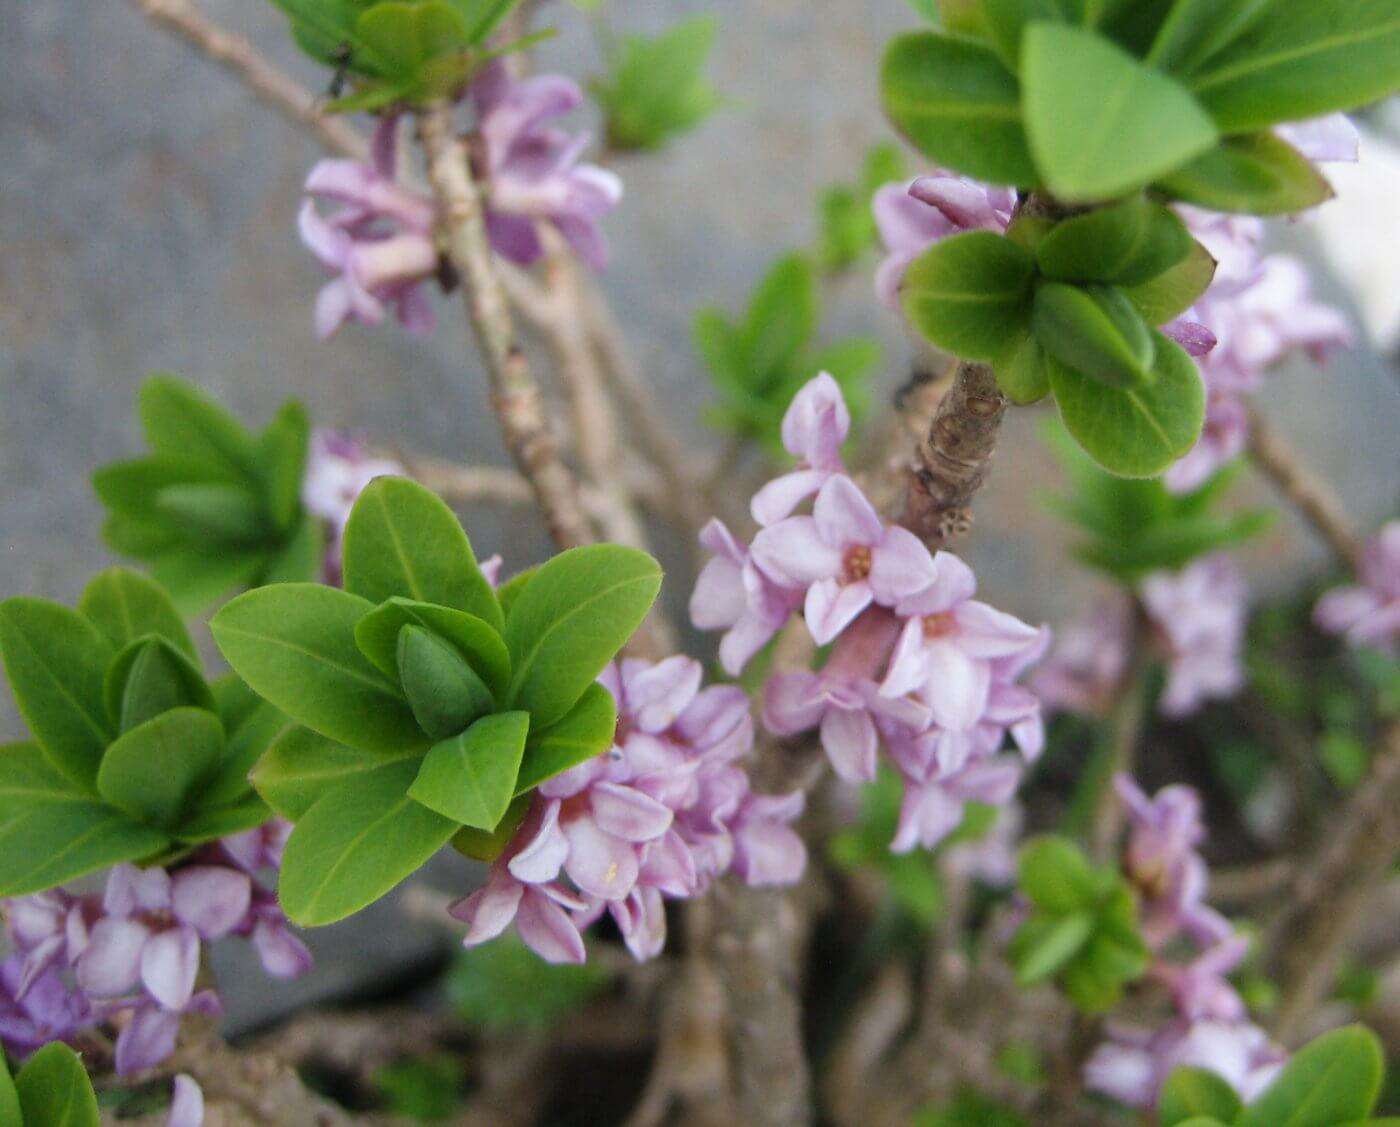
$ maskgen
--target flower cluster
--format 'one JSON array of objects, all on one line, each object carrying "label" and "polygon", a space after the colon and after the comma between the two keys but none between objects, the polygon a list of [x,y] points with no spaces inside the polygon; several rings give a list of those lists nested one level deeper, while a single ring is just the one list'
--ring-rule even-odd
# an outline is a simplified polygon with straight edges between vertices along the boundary
[{"label": "flower cluster", "polygon": [[590,267],[600,270],[607,264],[607,249],[598,222],[620,202],[623,184],[613,172],[578,161],[590,138],[585,134],[573,136],[544,124],[582,104],[584,94],[573,80],[550,74],[514,80],[505,64],[499,60],[484,69],[470,87],[470,98],[476,113],[474,171],[486,184],[488,234],[497,253],[526,266],[544,254],[537,225],[541,220],[552,225]]},{"label": "flower cluster", "polygon": [[[323,159],[313,167],[303,187],[307,195],[297,219],[301,240],[334,278],[320,290],[313,320],[319,338],[330,338],[347,320],[377,326],[391,307],[404,327],[416,332],[429,332],[435,324],[433,309],[421,283],[437,275],[439,264],[434,238],[435,208],[430,198],[399,183],[397,151],[398,117],[392,114],[382,118],[373,136],[371,164],[347,159]],[[322,215],[317,203],[339,205],[330,215]]]},{"label": "flower cluster", "polygon": [[[1259,389],[1267,370],[1300,348],[1319,360],[1351,340],[1350,328],[1342,312],[1311,299],[1306,271],[1301,261],[1288,254],[1262,254],[1263,222],[1257,218],[1225,215],[1182,205],[1178,210],[1193,234],[1219,263],[1212,284],[1186,317],[1204,327],[1217,343],[1207,354],[1194,350],[1208,394],[1205,428],[1195,447],[1168,471],[1163,481],[1173,490],[1184,492],[1197,488],[1219,468],[1243,452],[1249,434],[1245,398]],[[1357,133],[1347,118],[1341,114],[1284,127],[1280,132],[1311,159],[1321,161],[1356,160]]]},{"label": "flower cluster", "polygon": [[612,916],[632,954],[641,961],[660,953],[667,935],[663,899],[695,897],[726,871],[755,886],[791,884],[799,878],[806,864],[805,846],[789,825],[803,810],[803,795],[767,796],[752,792],[748,775],[737,762],[753,748],[754,732],[748,697],[738,686],[701,686],[703,668],[692,658],[675,656],[656,663],[627,659],[607,669],[599,679],[617,701],[618,727],[611,750],[541,784],[519,829],[493,866],[486,885],[452,907],[453,914],[467,924],[467,947],[495,938],[513,922],[526,945],[550,962],[582,962],[586,956],[581,932],[606,912]]},{"label": "flower cluster", "polygon": [[1005,231],[1017,201],[1014,189],[993,187],[953,173],[937,172],[907,183],[888,183],[877,190],[872,201],[873,216],[887,255],[876,271],[875,284],[880,301],[892,308],[898,308],[898,291],[907,267],[935,242],[952,235],[975,230]]},{"label": "flower cluster", "polygon": [[[779,672],[765,685],[764,725],[785,737],[816,728],[835,772],[846,781],[861,782],[875,778],[881,741],[905,782],[905,796],[893,849],[930,848],[959,824],[966,800],[1005,804],[1018,784],[1022,767],[1014,757],[1000,754],[1008,732],[1026,760],[1038,756],[1044,740],[1038,700],[1016,681],[1047,647],[1050,636],[976,599],[976,577],[965,563],[948,552],[932,553],[908,530],[885,523],[845,470],[838,451],[849,429],[849,415],[836,382],[824,372],[798,392],[783,422],[782,439],[799,467],[762,487],[751,501],[751,514],[761,528],[748,548],[717,520],[701,536],[714,555],[702,572],[691,601],[691,619],[700,629],[724,629],[719,652],[724,669],[734,676],[798,612],[815,644],[832,648],[820,671]],[[793,515],[811,497],[811,512]]]},{"label": "flower cluster", "polygon": [[[1143,935],[1155,957],[1148,975],[1168,990],[1175,1016],[1156,1031],[1117,1023],[1109,1025],[1109,1039],[1097,1048],[1084,1067],[1087,1086],[1134,1108],[1152,1108],[1170,1072],[1183,1064],[1208,1069],[1223,1077],[1247,1102],[1268,1086],[1285,1061],[1285,1054],[1249,1021],[1243,1000],[1225,978],[1246,956],[1249,942],[1205,902],[1209,874],[1197,848],[1205,836],[1199,796],[1188,786],[1169,786],[1150,799],[1127,776],[1119,776],[1114,783],[1129,815],[1130,829],[1123,870],[1138,892],[1143,906]],[[1190,943],[1198,953],[1185,964],[1168,960],[1162,953],[1178,942]]]},{"label": "flower cluster", "polygon": [[375,478],[381,476],[407,476],[407,470],[394,460],[373,454],[362,441],[343,431],[319,429],[312,434],[302,488],[302,501],[307,511],[322,521],[328,534],[324,563],[324,578],[328,584],[339,585],[341,578],[342,540],[351,509],[362,490]]},{"label": "flower cluster", "polygon": [[256,878],[265,870],[277,868],[290,826],[280,820],[222,840],[199,851],[172,869],[118,865],[109,872],[102,895],[78,896],[59,889],[4,901],[5,920],[13,952],[0,967],[0,1039],[11,1052],[25,1054],[52,1040],[70,1040],[90,1025],[111,1021],[121,1026],[115,1044],[116,1071],[124,1075],[154,1066],[172,1053],[181,1017],[188,1013],[219,1014],[221,1005],[213,990],[195,989],[202,944],[234,934],[250,940],[268,974],[281,978],[295,977],[311,967],[310,953],[292,933],[273,893]]},{"label": "flower cluster", "polygon": [[1355,646],[1370,647],[1392,655],[1400,653],[1400,520],[1391,520],[1365,547],[1358,565],[1357,583],[1330,590],[1317,603],[1314,614],[1316,624],[1330,633],[1344,634],[1348,642]]},{"label": "flower cluster", "polygon": [[[1149,633],[1147,640],[1166,667],[1167,683],[1157,707],[1163,715],[1177,719],[1194,713],[1208,700],[1232,697],[1243,684],[1242,650],[1246,623],[1246,589],[1242,575],[1227,555],[1217,554],[1200,559],[1177,572],[1155,572],[1143,580],[1137,593]],[[1063,629],[1051,657],[1037,670],[1030,684],[1046,708],[1102,717],[1124,689],[1133,637],[1133,606],[1127,598],[1115,593],[1097,603],[1086,618]]]}]

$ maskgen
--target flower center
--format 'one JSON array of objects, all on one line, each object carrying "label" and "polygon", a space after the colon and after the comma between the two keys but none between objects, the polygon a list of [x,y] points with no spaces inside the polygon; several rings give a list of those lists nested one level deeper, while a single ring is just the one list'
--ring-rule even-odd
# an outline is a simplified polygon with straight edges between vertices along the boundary
[{"label": "flower center", "polygon": [[946,636],[955,632],[956,624],[954,616],[950,613],[945,612],[922,617],[924,638],[931,640]]},{"label": "flower center", "polygon": [[872,563],[871,549],[864,545],[856,545],[847,549],[843,562],[843,575],[845,582],[850,583],[865,580],[870,575]]}]

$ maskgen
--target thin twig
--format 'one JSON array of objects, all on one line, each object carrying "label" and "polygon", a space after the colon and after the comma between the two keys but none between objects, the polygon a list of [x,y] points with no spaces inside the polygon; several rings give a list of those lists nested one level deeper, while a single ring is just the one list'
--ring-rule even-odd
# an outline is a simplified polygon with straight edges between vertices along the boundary
[{"label": "thin twig", "polygon": [[1288,443],[1256,408],[1250,405],[1248,452],[1253,463],[1272,483],[1329,546],[1345,566],[1353,570],[1360,560],[1361,548],[1359,539],[1340,499],[1330,485],[1307,467]]},{"label": "thin twig", "polygon": [[1114,775],[1133,773],[1139,742],[1142,736],[1147,707],[1147,663],[1142,652],[1147,641],[1141,612],[1135,608],[1127,644],[1131,658],[1109,717],[1104,762],[1099,766],[1101,775],[1089,829],[1090,854],[1099,862],[1108,861],[1113,855],[1125,822],[1125,811],[1113,783]]},{"label": "thin twig", "polygon": [[559,456],[542,411],[540,390],[516,338],[510,307],[494,265],[486,231],[480,190],[471,175],[464,148],[454,129],[451,104],[441,100],[426,107],[419,116],[420,135],[427,158],[429,180],[438,203],[447,256],[462,278],[465,305],[475,333],[491,387],[492,401],[510,454],[531,486],[555,543],[565,548],[592,542],[593,534],[579,500],[577,481]]},{"label": "thin twig", "polygon": [[133,5],[158,26],[180,37],[201,53],[235,75],[255,96],[297,125],[310,129],[327,148],[357,160],[368,160],[369,148],[367,140],[344,120],[325,114],[322,100],[310,92],[289,75],[263,58],[247,38],[225,30],[209,20],[187,0],[132,0]]}]

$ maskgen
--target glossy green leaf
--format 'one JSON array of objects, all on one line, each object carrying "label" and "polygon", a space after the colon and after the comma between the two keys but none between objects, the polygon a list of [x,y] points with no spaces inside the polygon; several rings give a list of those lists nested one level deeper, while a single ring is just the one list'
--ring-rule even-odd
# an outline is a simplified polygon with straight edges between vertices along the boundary
[{"label": "glossy green leaf", "polygon": [[192,660],[197,660],[197,653],[183,621],[167,593],[155,581],[140,573],[126,568],[114,567],[100,572],[88,583],[76,608],[104,635],[116,650],[144,635],[153,634],[163,637]]},{"label": "glossy green leaf", "polygon": [[1226,135],[1258,131],[1279,123],[1305,119],[1340,110],[1354,109],[1400,90],[1400,12],[1392,0],[1311,0],[1307,3],[1275,2],[1250,27],[1191,77],[1190,88]]},{"label": "glossy green leaf", "polygon": [[1334,195],[1331,185],[1305,156],[1272,133],[1264,133],[1228,138],[1194,162],[1161,178],[1155,186],[1174,197],[1213,210],[1260,215],[1291,214],[1323,203]]},{"label": "glossy green leaf", "polygon": [[315,584],[284,584],[251,591],[228,603],[210,622],[215,641],[233,669],[258,693],[291,718],[333,740],[377,752],[389,754],[424,747],[426,742],[400,690],[364,657],[355,642],[355,627],[373,609],[370,603],[350,593]]},{"label": "glossy green leaf", "polygon": [[662,578],[660,566],[647,553],[616,545],[595,545],[567,550],[540,567],[512,607],[503,634],[513,662],[510,689],[503,704],[531,712],[531,725],[544,729],[569,711],[643,621],[659,591]]},{"label": "glossy green leaf", "polygon": [[1041,272],[1052,279],[1075,282],[1099,282],[1126,285],[1140,284],[1155,278],[1185,259],[1194,241],[1180,219],[1168,209],[1139,195],[1116,205],[1095,210],[1060,222],[1036,244],[1036,258]]},{"label": "glossy green leaf", "polygon": [[250,775],[252,784],[268,805],[280,815],[292,821],[298,821],[319,797],[349,777],[381,766],[398,758],[421,758],[418,754],[391,758],[339,744],[305,728],[293,727],[279,736],[256,763]]},{"label": "glossy green leaf", "polygon": [[256,450],[268,511],[275,525],[285,533],[294,527],[302,510],[300,495],[305,472],[310,440],[310,422],[305,406],[290,400],[281,407],[271,423],[257,440]]},{"label": "glossy green leaf", "polygon": [[1170,1074],[1158,1100],[1158,1114],[1161,1127],[1175,1127],[1197,1116],[1213,1118],[1225,1123],[1233,1122],[1243,1105],[1233,1087],[1218,1074],[1207,1069],[1192,1067],[1179,1067]]},{"label": "glossy green leaf", "polygon": [[1195,364],[1176,343],[1156,334],[1156,380],[1145,388],[1114,388],[1052,360],[1050,366],[1052,388],[1065,426],[1091,457],[1110,472],[1129,477],[1150,477],[1160,473],[1192,448],[1203,426],[1205,405],[1204,388]]},{"label": "glossy green leaf", "polygon": [[279,546],[271,549],[258,580],[262,584],[311,581],[322,575],[325,555],[324,530],[321,521],[309,513],[302,513],[301,518]]},{"label": "glossy green leaf", "polygon": [[[269,807],[255,794],[251,793],[240,801],[215,807],[198,805],[183,818],[171,834],[184,846],[202,844],[258,827],[267,822],[271,814]],[[195,795],[195,803],[199,802],[200,795]]]},{"label": "glossy green leaf", "polygon": [[704,67],[712,49],[717,26],[714,17],[702,16],[681,22],[654,37],[626,36],[612,49],[608,74],[590,85],[605,114],[608,143],[616,149],[656,149],[670,139],[697,126],[722,102],[719,94],[704,77]]},{"label": "glossy green leaf", "polygon": [[510,656],[500,635],[482,620],[464,612],[394,597],[372,611],[357,624],[355,634],[357,646],[370,662],[392,679],[398,680],[398,638],[404,626],[417,624],[451,643],[463,654],[499,700],[509,691]]},{"label": "glossy green leaf", "polygon": [[1024,35],[1021,70],[1026,127],[1038,170],[1055,196],[1067,201],[1103,200],[1133,191],[1197,157],[1216,143],[1218,134],[1210,118],[1181,84],[1141,63],[1117,45],[1090,31],[1052,23],[1033,24]]},{"label": "glossy green leaf", "polygon": [[1009,74],[994,51],[978,43],[927,32],[897,36],[885,51],[880,80],[882,104],[892,123],[917,149],[943,166],[989,182],[1032,188],[1039,180],[1023,128],[1020,92],[1016,79]]},{"label": "glossy green leaf", "polygon": [[1216,262],[1201,244],[1195,242],[1183,261],[1152,280],[1133,287],[1120,287],[1123,293],[1138,309],[1150,325],[1159,326],[1174,320],[1186,312],[1207,289],[1215,276]]},{"label": "glossy green leaf", "polygon": [[492,710],[494,703],[491,691],[454,646],[422,627],[410,625],[399,631],[397,662],[401,684],[418,724],[431,739],[440,740],[462,732],[473,720]]},{"label": "glossy green leaf", "polygon": [[467,26],[469,40],[474,43],[481,43],[496,29],[510,12],[520,5],[521,0],[452,0]]},{"label": "glossy green leaf", "polygon": [[1009,341],[1028,326],[1035,268],[1032,256],[1015,242],[991,232],[971,232],[939,241],[912,263],[906,272],[901,289],[902,308],[916,329],[937,346],[962,358],[993,361]]},{"label": "glossy green leaf", "polygon": [[523,592],[538,570],[538,565],[520,572],[506,580],[501,584],[497,592],[497,597],[502,609],[503,614],[508,617],[513,606],[519,595]]},{"label": "glossy green leaf", "polygon": [[1075,286],[1063,283],[1044,283],[1036,289],[1031,323],[1035,336],[1049,357],[1078,372],[1118,388],[1140,388],[1154,381],[1155,335],[1133,304],[1116,287],[1096,285]]},{"label": "glossy green leaf", "polygon": [[15,1077],[15,1084],[23,1114],[23,1127],[97,1127],[100,1121],[95,1093],[78,1054],[66,1044],[56,1041],[43,1046],[28,1059]]},{"label": "glossy green leaf", "polygon": [[35,744],[17,744],[0,748],[0,895],[17,896],[47,889],[119,862],[140,859],[161,849],[169,839],[155,828],[139,825],[107,806],[93,794],[79,789],[73,781],[57,771]]},{"label": "glossy green leaf", "polygon": [[178,609],[184,614],[191,615],[202,611],[220,598],[250,585],[262,574],[267,563],[268,553],[262,547],[244,550],[226,549],[215,551],[192,547],[179,547],[151,558],[151,574],[170,594]]},{"label": "glossy green leaf", "polygon": [[253,485],[259,480],[254,441],[244,426],[221,406],[189,383],[169,374],[159,374],[145,380],[138,395],[138,411],[148,444],[157,456],[196,465],[225,480]]},{"label": "glossy green leaf", "polygon": [[568,769],[607,751],[614,739],[617,724],[616,705],[611,693],[603,686],[595,683],[587,689],[574,707],[562,718],[543,730],[532,730],[526,743],[523,758],[515,784],[516,794],[522,794]]},{"label": "glossy green leaf", "polygon": [[1014,337],[1011,344],[993,362],[998,387],[1013,402],[1019,405],[1032,404],[1050,393],[1049,373],[1044,350],[1032,332],[1026,331]]},{"label": "glossy green leaf", "polygon": [[1377,1100],[1384,1071],[1384,1056],[1375,1034],[1357,1024],[1323,1034],[1298,1051],[1268,1088],[1245,1108],[1236,1122],[1241,1127],[1330,1127],[1369,1116]]},{"label": "glossy green leaf", "polygon": [[279,900],[291,920],[305,927],[334,923],[377,900],[421,866],[451,838],[458,825],[416,802],[406,794],[418,771],[419,759],[409,758],[348,776],[318,798],[297,822],[285,849],[279,885]]},{"label": "glossy green leaf", "polygon": [[755,287],[739,340],[744,364],[758,377],[769,375],[790,363],[816,330],[819,313],[816,276],[809,260],[801,254],[790,254],[778,260]]},{"label": "glossy green leaf", "polygon": [[213,713],[200,708],[174,708],[126,732],[107,749],[96,780],[101,797],[139,821],[167,828],[178,824],[196,788],[213,774],[222,759],[225,738],[221,723]]},{"label": "glossy green leaf", "polygon": [[102,753],[115,732],[106,715],[103,699],[103,679],[114,650],[108,640],[84,617],[67,607],[40,599],[19,597],[0,602],[0,653],[18,709],[32,733],[55,765],[72,779],[86,786],[93,785]]},{"label": "glossy green leaf", "polygon": [[220,482],[170,485],[156,495],[156,511],[175,521],[195,537],[221,543],[240,544],[259,544],[276,533],[259,495],[251,485]]},{"label": "glossy green leaf", "polygon": [[493,829],[488,831],[464,826],[455,833],[451,842],[453,848],[466,857],[490,864],[499,858],[510,843],[531,807],[532,800],[529,795],[518,795],[508,806],[505,814]]},{"label": "glossy green leaf", "polygon": [[1063,838],[1045,836],[1033,839],[1020,849],[1018,860],[1018,887],[1036,907],[1052,914],[1064,914],[1087,908],[1101,893],[1101,883],[1081,850]]},{"label": "glossy green leaf", "polygon": [[1013,939],[1009,952],[1019,985],[1030,985],[1044,981],[1059,972],[1083,947],[1093,932],[1093,918],[1088,912],[1073,912],[1060,916],[1034,918],[1024,923]]},{"label": "glossy green leaf", "polygon": [[428,808],[463,825],[486,831],[493,830],[504,816],[516,793],[516,783],[530,721],[528,712],[506,712],[479,718],[465,731],[440,742],[429,751],[408,794]]},{"label": "glossy green leaf", "polygon": [[127,644],[110,663],[104,682],[104,699],[107,713],[119,731],[124,732],[169,709],[184,706],[214,709],[213,696],[201,673],[188,656],[164,638],[149,635]]},{"label": "glossy green leaf", "polygon": [[1246,31],[1267,12],[1275,0],[1176,0],[1166,20],[1162,23],[1147,55],[1147,61],[1166,71],[1177,74],[1191,74]]},{"label": "glossy green leaf", "polygon": [[1022,35],[1027,25],[1035,21],[1065,22],[1070,17],[1062,0],[981,0],[980,6],[989,36],[998,53],[1013,74],[1019,69]]},{"label": "glossy green leaf", "polygon": [[368,47],[381,62],[389,78],[412,83],[424,77],[428,64],[439,57],[465,50],[471,43],[469,32],[459,12],[449,4],[438,0],[411,3],[387,0],[362,12],[354,26],[358,41]]},{"label": "glossy green leaf", "polygon": [[0,1052],[0,1127],[23,1127],[19,1098],[3,1052]]},{"label": "glossy green leaf", "polygon": [[408,478],[384,477],[375,480],[361,492],[352,511],[344,536],[344,590],[378,604],[396,596],[448,607],[475,615],[499,630],[504,622],[495,595],[482,575],[466,535],[452,510],[435,494]]}]

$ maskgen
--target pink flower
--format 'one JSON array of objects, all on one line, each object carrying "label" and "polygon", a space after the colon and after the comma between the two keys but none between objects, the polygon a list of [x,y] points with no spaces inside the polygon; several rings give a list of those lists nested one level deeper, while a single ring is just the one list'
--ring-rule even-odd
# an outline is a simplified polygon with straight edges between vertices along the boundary
[{"label": "pink flower", "polygon": [[205,1104],[202,1090],[198,1083],[190,1076],[182,1073],[174,1077],[172,1098],[165,1127],[201,1127],[204,1122]]},{"label": "pink flower", "polygon": [[1129,659],[1128,644],[1132,609],[1127,600],[1115,592],[1096,601],[1087,615],[1057,631],[1058,640],[1048,659],[1031,677],[1031,689],[1050,711],[1064,710],[1091,716],[1104,716],[1121,688]]},{"label": "pink flower", "polygon": [[1204,1020],[1234,1022],[1246,1020],[1247,1011],[1243,1001],[1225,977],[1242,963],[1249,950],[1249,938],[1237,933],[1228,933],[1183,967],[1159,962],[1153,968],[1153,975],[1168,985],[1178,1014],[1190,1021]]},{"label": "pink flower", "polygon": [[949,552],[939,552],[932,562],[933,574],[928,586],[898,601],[897,612],[907,619],[896,646],[880,693],[893,698],[917,691],[929,707],[935,725],[961,732],[974,726],[986,710],[992,683],[991,659],[1008,657],[1035,645],[1041,637],[1037,629],[972,597],[976,590],[976,579],[970,567]]},{"label": "pink flower", "polygon": [[[1022,778],[1022,767],[1008,756],[965,760],[947,770],[941,763],[940,757],[894,742],[892,750],[904,778],[905,788],[895,835],[889,848],[896,854],[908,852],[917,847],[932,849],[961,824],[968,800],[994,805],[1004,805],[1011,800]],[[918,758],[927,761],[923,772],[904,770]]]},{"label": "pink flower", "polygon": [[252,896],[249,876],[227,867],[189,866],[172,875],[159,868],[141,870],[126,864],[111,869],[103,899],[104,917],[93,925],[86,947],[76,963],[77,983],[89,996],[112,999],[140,986],[165,1010],[180,1011],[190,1002],[198,969],[201,940],[213,940],[231,933],[245,917]]},{"label": "pink flower", "polygon": [[127,1075],[153,1067],[169,1057],[174,1050],[182,1017],[190,1013],[214,1017],[222,1015],[222,1006],[216,994],[209,989],[194,993],[181,1007],[173,1009],[163,1007],[148,997],[142,996],[128,1004],[126,999],[112,1007],[129,1009],[129,1019],[118,1034],[115,1046],[115,1069],[118,1075]]},{"label": "pink flower", "polygon": [[1241,654],[1245,624],[1245,585],[1236,567],[1226,556],[1219,554],[1204,558],[1175,573],[1155,573],[1141,582],[1140,597],[1167,659],[1167,684],[1158,707],[1168,717],[1182,717],[1197,711],[1206,700],[1233,696],[1244,682]]},{"label": "pink flower", "polygon": [[312,435],[302,489],[302,502],[307,511],[325,523],[329,533],[324,565],[326,581],[334,586],[339,584],[343,534],[352,508],[361,491],[376,477],[407,474],[405,468],[393,460],[372,456],[361,442],[346,432],[318,428]]},{"label": "pink flower", "polygon": [[1199,489],[1220,469],[1244,453],[1248,442],[1249,422],[1247,409],[1241,398],[1227,392],[1211,392],[1208,398],[1205,420],[1201,435],[1191,450],[1166,471],[1162,482],[1173,493],[1186,493]]},{"label": "pink flower", "polygon": [[794,398],[783,418],[781,435],[784,447],[798,461],[799,469],[770,481],[755,494],[751,502],[751,512],[758,525],[769,526],[789,516],[802,501],[818,492],[831,476],[845,472],[839,449],[850,431],[851,418],[839,386],[829,373],[822,372],[803,387]]},{"label": "pink flower", "polygon": [[990,187],[965,177],[941,172],[915,179],[908,184],[889,183],[877,190],[871,203],[875,221],[888,255],[876,270],[875,285],[880,301],[892,308],[898,308],[898,293],[906,268],[935,242],[954,234],[975,230],[1005,230],[1017,200],[1012,189]]},{"label": "pink flower", "polygon": [[803,841],[791,827],[791,823],[804,811],[805,797],[800,790],[787,795],[771,796],[748,793],[741,803],[731,825],[734,842],[733,872],[746,883],[755,887],[791,885],[797,882],[806,866],[807,854]]},{"label": "pink flower", "polygon": [[1315,607],[1314,618],[1319,627],[1331,633],[1344,634],[1351,645],[1374,648],[1389,654],[1400,652],[1400,520],[1392,520],[1365,546],[1358,568],[1358,583],[1333,589],[1322,596]]},{"label": "pink flower", "polygon": [[700,572],[689,606],[691,622],[700,630],[725,629],[719,648],[720,665],[732,676],[737,676],[748,662],[772,639],[802,603],[803,593],[781,587],[755,566],[747,546],[738,541],[718,518],[711,520],[700,533],[700,543],[714,554]]},{"label": "pink flower", "polygon": [[[393,307],[402,325],[414,332],[430,331],[436,319],[420,283],[437,275],[438,255],[433,236],[435,213],[431,200],[397,183],[396,138],[397,116],[382,117],[373,141],[373,163],[368,165],[346,159],[322,160],[314,166],[304,186],[308,196],[297,218],[301,240],[335,278],[322,289],[316,302],[315,327],[322,340],[332,336],[348,319],[372,326],[382,322],[388,307]],[[326,218],[316,207],[318,200],[339,204],[340,209]]]},{"label": "pink flower", "polygon": [[15,954],[0,963],[0,1042],[14,1055],[25,1056],[53,1040],[67,1041],[96,1020],[90,1002],[84,994],[67,983],[57,969],[51,968],[26,981],[25,961],[23,955]]},{"label": "pink flower", "polygon": [[1356,162],[1359,157],[1360,136],[1355,126],[1344,113],[1335,113],[1276,127],[1275,132],[1284,140],[1295,147],[1309,160],[1322,163],[1331,162]]},{"label": "pink flower", "polygon": [[599,271],[606,265],[607,249],[598,222],[621,201],[622,183],[613,172],[577,161],[589,139],[585,134],[574,138],[543,123],[578,107],[584,98],[577,84],[561,76],[541,75],[515,81],[499,60],[483,69],[469,91],[476,112],[482,174],[487,182],[487,226],[493,246],[501,255],[527,266],[544,253],[536,225],[543,220],[552,224],[585,262]]},{"label": "pink flower", "polygon": [[820,646],[830,642],[872,602],[889,607],[929,585],[935,577],[932,557],[922,542],[905,528],[884,525],[872,505],[849,477],[835,474],[818,492],[812,516],[792,516],[758,532],[751,551],[758,567],[780,586],[806,590],[804,612],[809,633]]}]

